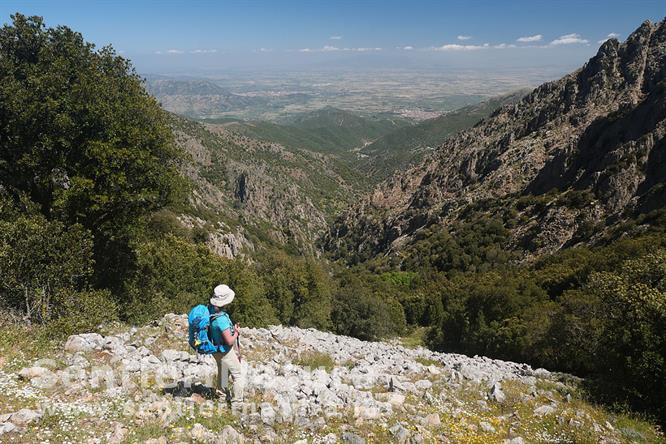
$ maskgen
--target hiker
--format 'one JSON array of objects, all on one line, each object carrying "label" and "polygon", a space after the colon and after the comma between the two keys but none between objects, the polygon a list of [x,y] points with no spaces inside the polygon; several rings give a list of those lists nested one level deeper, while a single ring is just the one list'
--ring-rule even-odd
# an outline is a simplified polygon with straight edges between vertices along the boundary
[{"label": "hiker", "polygon": [[215,287],[210,302],[209,308],[211,316],[211,337],[213,344],[219,347],[217,352],[213,353],[218,369],[216,388],[220,391],[226,392],[229,372],[233,377],[233,394],[231,400],[232,408],[243,402],[243,394],[245,382],[245,376],[238,353],[234,346],[237,342],[240,333],[238,324],[232,325],[229,315],[222,309],[232,302],[236,293],[228,286],[223,284]]}]

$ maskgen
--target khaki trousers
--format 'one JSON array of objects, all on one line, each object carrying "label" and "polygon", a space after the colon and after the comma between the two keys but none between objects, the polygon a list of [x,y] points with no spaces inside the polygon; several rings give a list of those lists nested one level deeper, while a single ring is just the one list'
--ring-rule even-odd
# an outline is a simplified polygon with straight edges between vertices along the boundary
[{"label": "khaki trousers", "polygon": [[213,355],[217,364],[218,372],[218,376],[216,382],[216,388],[225,392],[228,388],[229,373],[233,378],[233,390],[232,403],[242,402],[245,383],[245,375],[239,358],[233,347],[228,353],[214,353]]}]

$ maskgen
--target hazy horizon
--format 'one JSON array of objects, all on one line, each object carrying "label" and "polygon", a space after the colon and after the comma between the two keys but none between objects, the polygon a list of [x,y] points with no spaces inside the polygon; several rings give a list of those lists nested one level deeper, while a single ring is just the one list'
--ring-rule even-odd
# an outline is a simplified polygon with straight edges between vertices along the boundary
[{"label": "hazy horizon", "polygon": [[296,1],[227,3],[141,2],[86,2],[73,0],[57,3],[43,1],[25,2],[7,1],[0,4],[2,23],[8,23],[12,13],[43,16],[47,26],[65,25],[82,33],[85,39],[100,47],[110,44],[122,55],[132,61],[138,72],[144,75],[173,75],[210,76],[232,72],[311,71],[442,70],[472,70],[483,72],[529,69],[540,70],[554,77],[579,66],[595,53],[602,42],[611,36],[622,40],[645,20],[662,20],[664,12],[659,1],[630,2],[617,0],[600,5],[595,2],[473,2],[469,3],[421,1],[408,3],[367,1],[327,4]]}]

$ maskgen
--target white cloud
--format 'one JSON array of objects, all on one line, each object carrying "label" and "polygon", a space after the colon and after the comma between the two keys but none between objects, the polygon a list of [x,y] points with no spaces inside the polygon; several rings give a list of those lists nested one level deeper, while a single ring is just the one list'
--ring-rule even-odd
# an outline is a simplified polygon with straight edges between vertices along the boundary
[{"label": "white cloud", "polygon": [[302,48],[297,51],[306,53],[317,52],[335,52],[339,51],[354,52],[364,52],[377,51],[381,51],[384,49],[377,47],[364,47],[352,48],[346,47],[342,48],[330,45],[326,45],[321,48]]},{"label": "white cloud", "polygon": [[600,44],[602,44],[608,40],[614,38],[616,39],[620,37],[620,34],[612,32],[607,35],[606,38],[602,39],[597,42]]},{"label": "white cloud", "polygon": [[438,51],[471,51],[483,49],[489,47],[488,43],[483,45],[484,46],[478,45],[472,45],[450,44],[445,44],[438,47],[433,48],[433,50]]},{"label": "white cloud", "polygon": [[493,48],[499,49],[516,48],[517,46],[513,44],[499,43],[501,44],[494,45]]},{"label": "white cloud", "polygon": [[265,48],[263,47],[258,50],[260,52],[272,52],[273,50],[269,48]]},{"label": "white cloud", "polygon": [[459,35],[458,34],[457,39],[463,41],[469,40],[473,37],[472,36],[466,35]]},{"label": "white cloud", "polygon": [[344,37],[340,35],[333,35],[328,39],[333,40],[340,40]]},{"label": "white cloud", "polygon": [[537,35],[525,36],[520,37],[515,41],[519,42],[524,43],[538,42],[542,40],[543,36],[540,34],[535,34]]},{"label": "white cloud", "polygon": [[578,44],[586,44],[590,42],[587,40],[582,38],[580,34],[574,33],[563,35],[552,41],[550,44],[555,46],[559,45]]},{"label": "white cloud", "polygon": [[502,49],[519,48],[514,44],[501,43],[497,44],[484,43],[480,45],[444,44],[438,47],[434,47],[428,48],[429,50],[445,52],[457,52],[474,51],[492,49]]},{"label": "white cloud", "polygon": [[407,51],[410,51],[414,49],[414,47],[410,45],[406,45],[408,46],[398,47],[396,48],[399,49]]},{"label": "white cloud", "polygon": [[192,54],[205,54],[216,53],[217,51],[217,49],[196,49],[189,52]]},{"label": "white cloud", "polygon": [[161,55],[165,54],[174,55],[179,54],[183,54],[184,52],[183,50],[175,49],[169,49],[165,51],[160,50],[156,51],[155,50],[155,54]]}]

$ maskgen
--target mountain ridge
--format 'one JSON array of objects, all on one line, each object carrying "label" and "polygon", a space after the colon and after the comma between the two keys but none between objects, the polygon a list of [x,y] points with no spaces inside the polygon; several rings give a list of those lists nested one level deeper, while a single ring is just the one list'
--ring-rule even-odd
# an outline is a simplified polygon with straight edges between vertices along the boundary
[{"label": "mountain ridge", "polygon": [[[656,24],[645,22],[621,44],[615,39],[608,39],[583,67],[559,80],[541,85],[515,105],[500,109],[487,119],[447,140],[434,153],[421,163],[388,179],[336,221],[325,240],[326,249],[362,250],[364,258],[400,248],[409,242],[416,231],[431,224],[447,224],[464,206],[481,199],[503,199],[513,195],[543,193],[554,186],[592,190],[595,198],[591,206],[541,224],[542,231],[560,230],[539,252],[556,251],[574,236],[580,218],[590,218],[596,223],[604,223],[638,207],[632,203],[632,199],[640,200],[638,187],[647,171],[644,156],[653,151],[658,160],[664,134],[663,91],[666,51],[666,20]],[[643,115],[652,115],[652,126],[642,127],[625,143],[619,134],[612,151],[603,151],[605,163],[596,163],[603,168],[594,171],[580,172],[582,158],[599,158],[599,150],[591,155],[590,145],[607,143],[595,129],[607,118],[610,122],[625,119],[620,126],[641,121]],[[661,181],[652,174],[653,206],[663,207],[663,193],[656,193]],[[609,166],[623,156],[633,157],[617,172]],[[520,230],[514,230],[515,243],[520,244]],[[581,173],[588,182],[572,180]],[[573,156],[581,159],[568,168]]]},{"label": "mountain ridge", "polygon": [[145,81],[146,90],[159,101],[162,107],[170,112],[190,116],[198,116],[212,109],[222,112],[264,103],[263,99],[238,95],[230,92],[209,80],[186,80],[164,79],[159,78]]},{"label": "mountain ridge", "polygon": [[428,119],[411,126],[397,129],[364,146],[359,152],[362,162],[360,169],[371,176],[384,179],[391,174],[415,163],[427,154],[427,150],[442,143],[442,141],[459,131],[470,127],[489,115],[501,106],[515,103],[530,90],[519,90],[514,92],[489,99],[477,104],[465,106],[432,119]]}]

